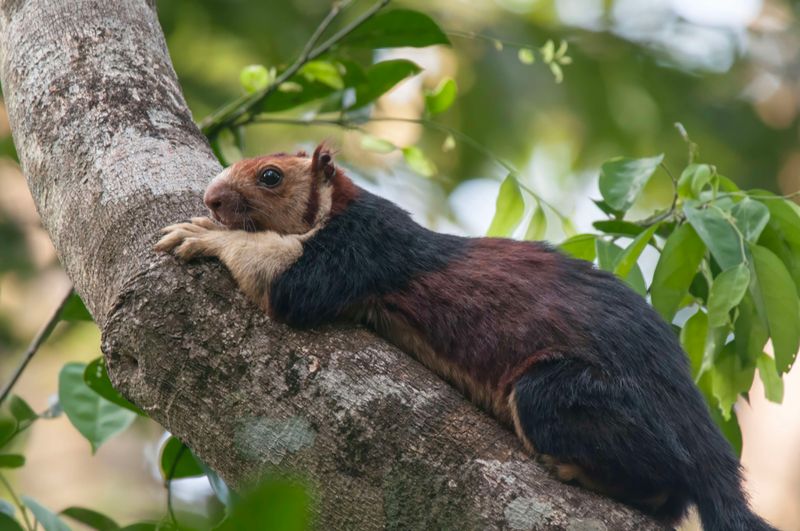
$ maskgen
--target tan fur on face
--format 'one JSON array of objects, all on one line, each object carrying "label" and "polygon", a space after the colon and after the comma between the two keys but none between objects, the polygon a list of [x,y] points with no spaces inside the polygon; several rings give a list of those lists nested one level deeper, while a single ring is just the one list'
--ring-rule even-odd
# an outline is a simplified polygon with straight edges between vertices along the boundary
[{"label": "tan fur on face", "polygon": [[268,310],[269,300],[269,290],[273,280],[295,262],[302,254],[302,242],[313,235],[314,230],[302,235],[281,235],[271,231],[251,232],[240,230],[228,230],[208,218],[193,218],[190,223],[181,223],[162,228],[163,238],[155,245],[155,250],[163,252],[173,251],[180,259],[187,260],[200,256],[210,256],[219,258],[228,268],[242,291],[263,310]]},{"label": "tan fur on face", "polygon": [[[256,231],[273,231],[284,235],[305,233],[321,223],[330,212],[331,206],[332,186],[328,179],[318,173],[313,173],[311,159],[304,156],[278,154],[247,159],[236,163],[222,172],[215,178],[215,182],[240,195],[243,200],[242,219],[237,221],[232,228],[244,228]],[[273,188],[268,188],[259,184],[260,173],[267,168],[273,168],[283,173],[283,179],[279,185]],[[311,220],[305,219],[312,191],[318,195],[318,206],[316,214]]]}]

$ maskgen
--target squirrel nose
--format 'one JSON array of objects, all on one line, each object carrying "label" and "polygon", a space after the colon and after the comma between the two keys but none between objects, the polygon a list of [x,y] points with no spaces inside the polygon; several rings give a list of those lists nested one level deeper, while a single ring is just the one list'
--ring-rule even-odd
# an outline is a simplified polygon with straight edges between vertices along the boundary
[{"label": "squirrel nose", "polygon": [[233,195],[224,182],[216,179],[207,187],[203,199],[206,206],[211,210],[215,212],[222,209],[227,199],[229,199]]}]

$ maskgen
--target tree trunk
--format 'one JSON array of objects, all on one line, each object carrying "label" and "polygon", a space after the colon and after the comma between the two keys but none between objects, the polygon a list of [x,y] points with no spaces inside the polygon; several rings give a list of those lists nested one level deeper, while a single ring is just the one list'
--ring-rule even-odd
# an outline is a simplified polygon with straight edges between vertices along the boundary
[{"label": "tree trunk", "polygon": [[290,472],[305,477],[317,492],[317,521],[320,529],[486,529],[640,530],[661,528],[639,513],[589,492],[559,483],[524,454],[514,436],[411,358],[360,328],[330,327],[302,333],[272,322],[242,297],[226,271],[215,260],[185,265],[151,250],[161,226],[203,213],[202,189],[220,167],[193,122],[175,77],[152,0],[4,0],[0,5],[0,47],[3,89],[18,152],[38,209],[66,271],[103,332],[103,348],[115,385],[236,487],[267,471]]}]

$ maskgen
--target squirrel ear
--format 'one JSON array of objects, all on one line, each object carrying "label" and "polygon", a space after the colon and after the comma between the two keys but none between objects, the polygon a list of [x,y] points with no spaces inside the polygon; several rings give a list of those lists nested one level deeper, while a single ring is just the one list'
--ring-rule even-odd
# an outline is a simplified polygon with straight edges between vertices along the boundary
[{"label": "squirrel ear", "polygon": [[321,143],[315,150],[312,157],[312,171],[316,174],[321,172],[326,180],[330,180],[336,172],[336,169],[333,160],[333,156],[330,150],[325,143]]}]

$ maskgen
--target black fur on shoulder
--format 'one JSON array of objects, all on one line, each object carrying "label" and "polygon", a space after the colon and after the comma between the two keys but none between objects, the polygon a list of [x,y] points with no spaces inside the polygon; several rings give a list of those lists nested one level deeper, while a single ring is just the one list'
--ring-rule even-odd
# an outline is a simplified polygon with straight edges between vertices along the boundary
[{"label": "black fur on shoulder", "polygon": [[359,194],[342,213],[333,217],[320,231],[304,244],[304,253],[298,261],[276,278],[270,289],[270,306],[275,317],[295,327],[311,327],[337,318],[345,311],[368,296],[375,297],[403,288],[411,278],[420,273],[438,270],[464,253],[466,239],[455,236],[441,234],[422,228],[412,220],[408,213],[389,201],[359,188]]}]

